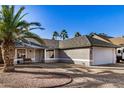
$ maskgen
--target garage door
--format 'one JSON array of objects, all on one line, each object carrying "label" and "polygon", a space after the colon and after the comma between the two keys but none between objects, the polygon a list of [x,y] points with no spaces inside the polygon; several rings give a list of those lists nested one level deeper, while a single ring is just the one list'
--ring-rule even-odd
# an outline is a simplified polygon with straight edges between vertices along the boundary
[{"label": "garage door", "polygon": [[93,61],[92,65],[96,65],[109,64],[115,63],[115,57],[116,59],[114,48],[104,48],[98,47],[94,47],[93,50]]}]

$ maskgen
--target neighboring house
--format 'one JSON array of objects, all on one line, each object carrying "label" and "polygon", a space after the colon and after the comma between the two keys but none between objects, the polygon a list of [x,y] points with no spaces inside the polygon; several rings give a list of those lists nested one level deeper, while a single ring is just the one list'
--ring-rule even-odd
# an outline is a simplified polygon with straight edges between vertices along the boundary
[{"label": "neighboring house", "polygon": [[15,58],[15,64],[18,63],[24,63],[26,59],[31,59],[32,62],[41,62],[46,63],[59,62],[64,62],[78,64],[82,64],[86,66],[95,65],[112,64],[116,63],[116,51],[117,46],[111,43],[106,41],[106,39],[101,39],[97,37],[93,36],[94,37],[88,36],[79,36],[81,37],[76,37],[71,39],[63,40],[56,40],[44,39],[45,45],[40,45],[39,43],[32,39],[28,39],[28,42],[22,43],[16,43]]},{"label": "neighboring house", "polygon": [[92,36],[92,37],[106,42],[111,43],[112,43],[110,39],[113,38],[113,37],[101,35],[99,34],[95,34],[93,35]]},{"label": "neighboring house", "polygon": [[119,48],[117,48],[117,53],[116,51],[117,57],[117,62],[120,62],[120,60],[124,60],[124,37],[117,37],[115,38],[111,38],[110,41],[114,44],[119,46]]}]

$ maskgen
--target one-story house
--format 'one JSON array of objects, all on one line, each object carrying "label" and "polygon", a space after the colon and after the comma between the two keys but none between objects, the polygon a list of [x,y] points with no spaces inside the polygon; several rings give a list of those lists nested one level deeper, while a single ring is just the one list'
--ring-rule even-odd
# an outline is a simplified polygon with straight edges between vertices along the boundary
[{"label": "one-story house", "polygon": [[84,35],[86,36],[76,37],[71,39],[63,40],[45,40],[45,42],[48,47],[49,48],[45,49],[45,62],[71,62],[77,64],[83,64],[87,66],[94,65],[112,64],[116,63],[116,51],[117,46],[109,42],[107,42],[104,40],[98,39],[94,37],[88,36]]},{"label": "one-story house", "polygon": [[107,42],[104,38],[104,40],[89,36],[85,35],[86,36],[82,36],[69,39],[65,40],[56,40],[44,39],[45,45],[42,45],[35,41],[36,40],[30,39],[29,42],[31,43],[24,43],[16,44],[15,57],[15,64],[19,63],[23,63],[25,62],[24,59],[31,59],[32,62],[41,62],[45,63],[58,62],[64,62],[78,64],[82,64],[86,66],[95,65],[112,64],[116,63],[116,51],[117,46],[109,42]]}]

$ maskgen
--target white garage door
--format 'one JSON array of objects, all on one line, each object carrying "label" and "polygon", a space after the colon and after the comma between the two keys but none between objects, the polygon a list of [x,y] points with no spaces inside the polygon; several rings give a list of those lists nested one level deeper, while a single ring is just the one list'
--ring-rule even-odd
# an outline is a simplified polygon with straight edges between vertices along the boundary
[{"label": "white garage door", "polygon": [[115,63],[116,57],[115,53],[115,49],[113,48],[104,48],[98,47],[94,47],[93,50],[93,65],[99,65],[106,64],[110,64]]}]

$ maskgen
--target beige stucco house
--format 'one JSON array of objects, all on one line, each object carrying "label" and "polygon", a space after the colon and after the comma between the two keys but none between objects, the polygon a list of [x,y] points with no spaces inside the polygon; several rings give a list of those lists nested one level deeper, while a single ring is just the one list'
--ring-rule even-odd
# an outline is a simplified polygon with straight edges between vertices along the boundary
[{"label": "beige stucco house", "polygon": [[112,64],[116,63],[116,48],[118,47],[107,40],[101,37],[93,36],[94,37],[88,36],[80,36],[82,37],[78,37],[70,39],[60,41],[52,40],[44,40],[48,48],[46,49],[45,50],[45,62],[69,62],[77,64],[82,64],[87,66],[94,65]]},{"label": "beige stucco house", "polygon": [[77,37],[65,40],[56,40],[44,39],[45,45],[42,45],[37,42],[36,41],[32,39],[28,39],[29,43],[17,43],[16,46],[15,55],[15,59],[14,63],[16,64],[18,63],[35,62],[51,63],[58,62],[58,63],[61,62],[69,63],[80,64],[88,66],[93,65],[113,64],[116,63],[116,55],[115,50],[117,47],[117,46],[109,42],[103,38],[95,36],[91,37],[92,36],[79,36],[81,37]]}]

